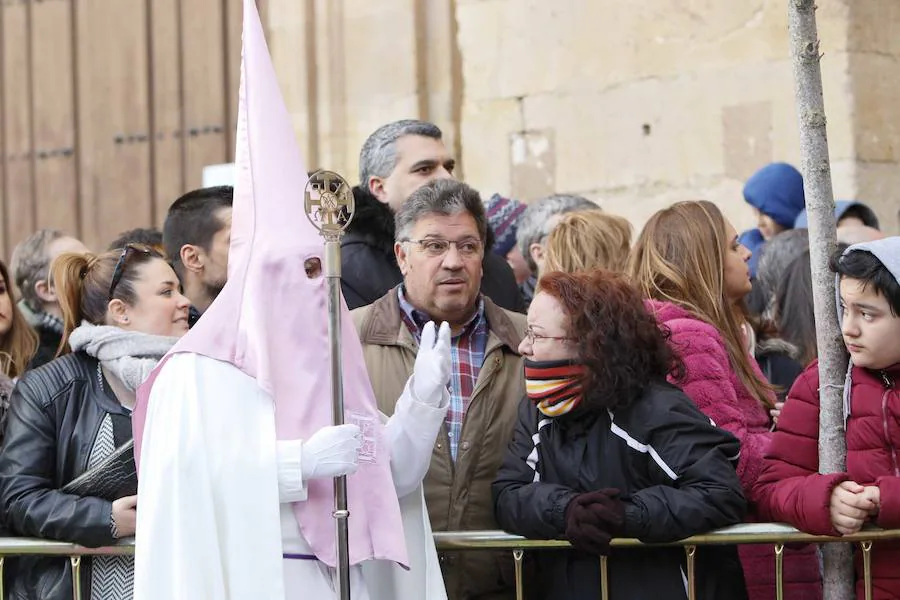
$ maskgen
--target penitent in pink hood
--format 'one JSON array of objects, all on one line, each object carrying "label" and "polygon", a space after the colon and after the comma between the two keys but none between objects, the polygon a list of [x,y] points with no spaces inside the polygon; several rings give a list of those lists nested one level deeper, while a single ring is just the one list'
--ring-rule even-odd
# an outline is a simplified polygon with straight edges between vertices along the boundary
[{"label": "penitent in pink hood", "polygon": [[[303,212],[307,173],[293,132],[291,120],[282,99],[254,0],[244,0],[243,48],[236,148],[236,177],[227,285],[191,331],[178,342],[140,389],[133,419],[136,458],[138,462],[149,395],[157,375],[171,354],[189,352],[230,363],[256,380],[275,400],[277,439],[307,439],[322,427],[331,425],[329,344],[327,329],[327,287],[322,277],[308,278],[304,263],[309,258],[324,260],[324,241]],[[351,565],[374,558],[408,563],[398,501],[390,472],[390,458],[382,428],[378,427],[373,452],[348,481]],[[345,303],[341,302],[343,381],[346,410],[356,418],[378,423],[379,415],[363,358],[362,348]],[[332,480],[310,480],[308,500],[293,505],[302,532],[318,558],[332,567],[336,562]]]}]

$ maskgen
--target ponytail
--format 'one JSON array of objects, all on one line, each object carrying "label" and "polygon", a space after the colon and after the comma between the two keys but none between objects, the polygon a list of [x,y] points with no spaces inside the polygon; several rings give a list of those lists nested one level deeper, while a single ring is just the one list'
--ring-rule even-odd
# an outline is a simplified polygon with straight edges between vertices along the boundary
[{"label": "ponytail", "polygon": [[63,336],[57,352],[57,357],[69,353],[68,341],[71,334],[85,319],[83,302],[85,285],[85,279],[91,268],[97,261],[97,256],[92,254],[66,253],[55,259],[51,267],[50,281],[55,289],[63,320]]}]

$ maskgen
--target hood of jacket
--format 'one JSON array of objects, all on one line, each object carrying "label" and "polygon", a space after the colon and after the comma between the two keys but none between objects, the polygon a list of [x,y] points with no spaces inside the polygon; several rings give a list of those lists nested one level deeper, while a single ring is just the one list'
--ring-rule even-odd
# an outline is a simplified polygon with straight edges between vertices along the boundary
[{"label": "hood of jacket", "polygon": [[793,228],[796,218],[805,207],[805,198],[802,175],[796,168],[786,163],[771,163],[758,171],[747,180],[743,192],[745,200],[762,213],[770,217],[777,223],[787,229]]}]

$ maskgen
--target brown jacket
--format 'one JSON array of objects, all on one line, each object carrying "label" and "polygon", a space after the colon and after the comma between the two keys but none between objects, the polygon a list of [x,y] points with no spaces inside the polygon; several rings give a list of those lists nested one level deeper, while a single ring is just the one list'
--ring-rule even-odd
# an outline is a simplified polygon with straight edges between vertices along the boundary
[{"label": "brown jacket", "polygon": [[[426,502],[434,531],[478,530],[496,529],[491,491],[491,486],[511,438],[520,402],[525,393],[522,358],[517,350],[525,330],[525,316],[498,308],[489,298],[484,298],[484,308],[489,330],[484,362],[464,421],[455,465],[451,456],[446,426],[442,428],[434,445],[430,468],[424,482]],[[371,305],[352,311],[363,347],[364,356],[379,408],[385,415],[391,415],[409,377],[413,371],[417,348],[415,339],[402,320],[396,287]],[[441,564],[450,600],[505,599],[514,597],[514,584],[511,554],[486,552],[441,553]]]}]

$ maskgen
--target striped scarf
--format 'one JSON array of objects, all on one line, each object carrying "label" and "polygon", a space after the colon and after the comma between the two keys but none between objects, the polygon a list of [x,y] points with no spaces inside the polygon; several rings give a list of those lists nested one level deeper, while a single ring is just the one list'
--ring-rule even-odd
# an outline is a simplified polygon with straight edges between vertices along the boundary
[{"label": "striped scarf", "polygon": [[524,368],[526,381],[526,391],[529,398],[536,404],[539,411],[549,417],[556,417],[569,413],[580,404],[583,398],[583,380],[585,373],[585,366],[572,360],[540,361],[532,361],[526,359]]}]

